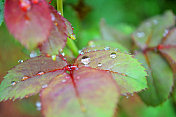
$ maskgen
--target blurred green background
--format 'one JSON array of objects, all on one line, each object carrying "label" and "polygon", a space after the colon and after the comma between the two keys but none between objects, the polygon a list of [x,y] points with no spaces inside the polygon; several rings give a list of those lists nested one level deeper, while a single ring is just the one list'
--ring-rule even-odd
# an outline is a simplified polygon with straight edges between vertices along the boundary
[{"label": "blurred green background", "polygon": [[[76,43],[79,49],[81,49],[86,46],[89,41],[95,39],[101,39],[100,32],[100,22],[103,18],[107,24],[123,33],[129,34],[133,32],[138,25],[144,20],[148,18],[162,13],[167,10],[172,10],[176,15],[176,0],[64,0],[64,15],[72,24],[77,38]],[[23,59],[21,60],[26,60],[29,56],[30,53],[17,41],[11,36],[6,28],[4,22],[0,27],[0,81],[2,81],[3,77],[7,72],[11,68],[18,64],[18,60]],[[151,107],[148,107],[140,101],[137,95],[127,98],[129,99],[122,99],[118,109],[119,113],[118,117],[175,117],[176,115],[174,111],[174,105],[171,104],[169,100],[160,106],[155,108]],[[38,100],[39,102],[38,96],[34,96],[34,97],[20,101],[15,101],[15,103],[9,101],[0,103],[0,117],[37,117],[41,116],[35,104]]]}]

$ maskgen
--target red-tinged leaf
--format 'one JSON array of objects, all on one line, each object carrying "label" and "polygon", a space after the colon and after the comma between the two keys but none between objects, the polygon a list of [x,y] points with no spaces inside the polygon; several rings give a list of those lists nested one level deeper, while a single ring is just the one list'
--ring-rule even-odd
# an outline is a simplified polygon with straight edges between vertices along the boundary
[{"label": "red-tinged leaf", "polygon": [[165,57],[172,67],[174,72],[176,73],[176,28],[175,28],[171,30],[166,37],[165,39],[164,37],[162,44],[158,46],[158,48],[162,55]]},{"label": "red-tinged leaf", "polygon": [[101,50],[99,51],[89,52],[79,56],[78,57],[75,63],[78,67],[78,68],[84,66],[90,67],[102,70],[110,71],[115,79],[116,79],[117,83],[120,87],[121,91],[121,93],[131,93],[140,91],[143,89],[147,88],[146,73],[144,70],[145,70],[137,60],[130,55],[115,51],[109,50]]},{"label": "red-tinged leaf", "polygon": [[167,100],[169,96],[171,91],[172,91],[173,83],[173,73],[170,67],[164,59],[159,55],[153,52],[149,52],[144,55],[142,53],[138,53],[136,56],[139,60],[145,67],[147,71],[148,75],[147,77],[148,89],[147,89],[144,91],[139,93],[139,94],[141,98],[147,105],[156,106],[162,103]]},{"label": "red-tinged leaf", "polygon": [[5,5],[5,19],[7,26],[9,30],[15,37],[18,40],[26,47],[30,49],[33,49],[46,40],[47,40],[50,30],[52,27],[52,23],[50,13],[47,2],[44,0],[39,0],[35,2],[32,0],[6,0]]},{"label": "red-tinged leaf", "polygon": [[111,74],[105,71],[95,70],[97,69],[87,68],[83,67],[76,71],[74,71],[73,76],[74,82],[72,82],[71,77],[70,75],[65,73],[53,79],[52,81],[46,89],[42,90],[41,94],[42,110],[43,113],[45,117],[99,117],[111,117],[114,115],[115,109],[117,105],[119,94],[118,88]]},{"label": "red-tinged leaf", "polygon": [[132,36],[136,44],[142,49],[144,49],[148,47],[154,47],[161,43],[162,38],[166,35],[168,28],[169,28],[175,25],[175,18],[174,14],[170,11],[168,11],[162,16],[156,16],[142,23],[134,33]]},{"label": "red-tinged leaf", "polygon": [[51,6],[50,5],[51,17],[51,18],[53,22],[53,27],[51,31],[47,41],[43,43],[40,47],[41,52],[45,54],[53,55],[57,55],[58,54],[59,50],[63,49],[66,43],[67,39],[67,34],[68,32],[66,28],[67,28],[65,22],[65,18],[64,18]]},{"label": "red-tinged leaf", "polygon": [[42,88],[42,87],[46,87],[50,80],[56,76],[63,72],[63,70],[61,70],[66,64],[67,63],[60,58],[58,56],[54,62],[51,57],[47,57],[41,56],[39,57],[33,58],[26,61],[18,65],[14,68],[8,72],[8,74],[3,78],[5,78],[2,82],[0,86],[0,101],[10,99],[14,99],[23,98],[26,96],[34,95],[35,94],[39,92]]}]

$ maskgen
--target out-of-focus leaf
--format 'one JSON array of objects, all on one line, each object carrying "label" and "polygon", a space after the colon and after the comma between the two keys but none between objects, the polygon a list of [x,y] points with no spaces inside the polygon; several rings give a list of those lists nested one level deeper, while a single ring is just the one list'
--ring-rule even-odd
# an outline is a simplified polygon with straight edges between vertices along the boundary
[{"label": "out-of-focus leaf", "polygon": [[4,0],[1,0],[0,3],[0,27],[4,19]]},{"label": "out-of-focus leaf", "polygon": [[51,17],[51,18],[53,22],[53,27],[48,38],[48,40],[43,43],[40,47],[41,52],[45,54],[53,55],[57,55],[59,52],[59,50],[63,49],[66,44],[67,38],[67,33],[68,31],[66,29],[65,19],[51,6],[50,5]]},{"label": "out-of-focus leaf", "polygon": [[111,50],[98,50],[100,51],[95,51],[86,53],[79,56],[78,57],[75,63],[75,65],[77,65],[79,67],[85,66],[94,68],[102,70],[110,71],[120,87],[121,91],[121,93],[131,93],[140,91],[143,89],[147,88],[146,73],[144,70],[145,70],[137,60],[130,55],[115,51]]},{"label": "out-of-focus leaf", "polygon": [[63,71],[59,69],[62,69],[66,64],[67,63],[60,58],[58,56],[54,62],[51,57],[47,57],[41,56],[40,57],[36,57],[28,60],[18,65],[14,68],[8,72],[8,74],[3,78],[5,78],[2,82],[0,86],[0,101],[9,99],[13,99],[14,100],[20,98],[20,99],[25,97],[26,96],[30,96],[35,94],[39,92],[42,88],[46,87],[50,80],[59,74],[63,72]]},{"label": "out-of-focus leaf", "polygon": [[167,100],[169,96],[171,91],[172,91],[173,81],[173,73],[170,67],[164,59],[159,55],[153,52],[148,52],[147,54],[143,55],[142,53],[138,53],[136,56],[140,62],[144,65],[147,71],[148,75],[147,79],[148,83],[148,89],[144,91],[139,93],[139,94],[141,98],[147,105],[156,106],[162,103]]},{"label": "out-of-focus leaf", "polygon": [[11,33],[13,34],[16,39],[20,41],[23,45],[29,49],[33,49],[43,42],[48,38],[51,27],[52,29],[52,24],[50,12],[47,2],[45,0],[41,0],[36,3],[29,0],[6,0],[5,5],[5,20],[8,28]]},{"label": "out-of-focus leaf", "polygon": [[96,41],[90,41],[88,44],[89,48],[88,46],[87,48],[83,50],[84,52],[89,51],[94,51],[95,49],[99,50],[103,50],[109,47],[111,51],[112,50],[117,50],[121,52],[128,52],[128,48],[127,50],[125,47],[118,43],[113,41],[98,40]]},{"label": "out-of-focus leaf", "polygon": [[130,37],[130,35],[127,35],[122,32],[116,30],[110,27],[109,28],[103,19],[100,24],[100,29],[102,37],[103,40],[110,41],[115,41],[119,43],[123,46],[129,49],[131,49],[132,45],[132,41]]},{"label": "out-of-focus leaf", "polygon": [[167,11],[164,15],[160,16],[156,16],[142,23],[134,33],[133,35],[132,35],[135,42],[141,49],[145,49],[147,47],[154,47],[161,43],[161,41],[165,34],[165,31],[167,31],[167,29],[173,26],[174,26],[175,22],[175,18],[174,14],[170,11]]},{"label": "out-of-focus leaf", "polygon": [[172,67],[174,72],[176,73],[176,28],[175,28],[171,30],[168,34],[163,40],[162,44],[158,46],[158,48],[162,55],[165,57]]},{"label": "out-of-focus leaf", "polygon": [[[95,70],[97,69],[87,68],[83,67],[74,72],[72,77],[71,79],[70,75],[65,73],[53,79],[52,81],[46,89],[41,91],[41,97],[43,113],[45,117],[59,117],[57,116],[66,117],[72,116],[75,117],[112,117],[114,114],[117,102],[118,102],[119,93],[118,88],[111,74],[105,71]],[[74,82],[72,81],[74,78]]]}]

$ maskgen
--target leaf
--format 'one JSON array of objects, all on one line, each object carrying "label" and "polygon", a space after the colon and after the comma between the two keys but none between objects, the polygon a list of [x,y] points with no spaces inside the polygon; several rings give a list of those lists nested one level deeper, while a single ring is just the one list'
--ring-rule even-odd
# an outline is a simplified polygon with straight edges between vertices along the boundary
[{"label": "leaf", "polygon": [[25,47],[29,49],[33,49],[35,48],[42,43],[47,40],[50,30],[52,27],[52,23],[50,13],[47,2],[45,0],[41,0],[36,3],[29,0],[20,0],[20,2],[19,4],[19,0],[6,0],[5,5],[5,20],[8,28],[11,33],[13,34],[15,38],[21,42]]},{"label": "leaf", "polygon": [[66,34],[68,33],[66,29],[65,19],[53,8],[55,7],[50,6],[50,9],[53,23],[53,27],[48,38],[48,40],[43,43],[40,47],[41,52],[45,54],[54,55],[58,55],[59,50],[63,49],[66,44],[67,39],[67,35]]},{"label": "leaf", "polygon": [[110,71],[120,87],[121,91],[121,93],[131,93],[140,91],[143,89],[147,88],[147,82],[145,76],[147,75],[145,71],[143,70],[145,70],[137,60],[130,55],[115,51],[109,50],[101,50],[97,51],[91,52],[78,56],[78,57],[75,62],[75,66],[76,65],[79,67],[77,68],[84,66],[90,67],[102,70]]},{"label": "leaf", "polygon": [[25,97],[26,96],[30,96],[38,93],[42,88],[42,87],[46,87],[50,80],[58,75],[64,71],[62,70],[61,70],[66,64],[66,62],[61,59],[62,58],[57,57],[56,61],[53,61],[51,57],[47,57],[41,56],[40,57],[36,57],[28,60],[18,65],[14,68],[8,72],[8,74],[3,78],[5,78],[2,82],[0,86],[0,101],[9,99],[13,99],[14,100],[20,98],[20,99]]},{"label": "leaf", "polygon": [[170,31],[169,32],[167,36],[166,34],[166,36],[163,40],[162,44],[158,46],[158,48],[161,53],[167,60],[170,64],[174,72],[176,73],[176,28],[175,28]]},{"label": "leaf", "polygon": [[148,83],[148,89],[144,91],[139,93],[139,94],[141,98],[147,105],[156,106],[162,103],[167,100],[169,96],[171,91],[172,91],[173,81],[173,74],[171,69],[164,59],[159,55],[153,52],[149,52],[145,54],[147,55],[143,55],[142,53],[138,53],[136,56],[139,60],[145,67],[147,71],[148,75],[147,79]]},{"label": "leaf", "polygon": [[123,46],[120,44],[116,42],[110,41],[100,40],[96,40],[94,41],[90,41],[88,44],[89,47],[83,50],[83,51],[87,52],[85,51],[92,51],[96,48],[98,50],[104,50],[106,48],[110,47],[111,50],[119,50],[121,52],[128,52],[128,49],[127,49]]},{"label": "leaf", "polygon": [[133,36],[132,34],[133,39],[138,46],[142,49],[144,49],[148,47],[154,47],[158,45],[161,41],[165,34],[165,31],[167,31],[167,29],[175,25],[175,18],[174,14],[170,11],[166,11],[164,15],[160,16],[156,16],[147,20],[142,23],[134,33]]},{"label": "leaf", "polygon": [[42,90],[41,94],[42,110],[44,116],[47,117],[71,117],[69,116],[76,117],[112,117],[114,114],[119,95],[117,86],[112,78],[111,74],[107,72],[94,69],[90,68],[88,68],[82,67],[84,68],[80,68],[76,71],[74,71],[72,79],[74,79],[73,83],[70,75],[65,73],[60,75],[52,80],[52,81],[46,89]]},{"label": "leaf", "polygon": [[4,19],[4,0],[1,0],[0,3],[0,27]]},{"label": "leaf", "polygon": [[109,41],[113,41],[112,44],[115,40],[120,45],[128,49],[131,49],[132,45],[132,41],[130,37],[130,35],[127,35],[122,32],[119,31],[114,29],[114,28],[107,26],[107,25],[104,20],[101,20],[100,25],[100,29],[103,41],[104,40]]}]

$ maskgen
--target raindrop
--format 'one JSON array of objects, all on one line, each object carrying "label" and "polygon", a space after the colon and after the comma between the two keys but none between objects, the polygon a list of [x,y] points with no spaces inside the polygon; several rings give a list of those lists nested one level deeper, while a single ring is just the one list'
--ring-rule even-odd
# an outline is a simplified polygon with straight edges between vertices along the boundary
[{"label": "raindrop", "polygon": [[37,73],[37,75],[43,75],[44,73],[45,72],[41,72]]},{"label": "raindrop", "polygon": [[105,47],[104,50],[110,50],[110,47]]},{"label": "raindrop", "polygon": [[46,84],[41,86],[43,87],[41,88],[47,88],[49,86]]},{"label": "raindrop", "polygon": [[11,83],[12,86],[16,85],[16,83],[17,82],[13,81]]},{"label": "raindrop", "polygon": [[102,65],[102,63],[98,63],[98,67],[101,67]]},{"label": "raindrop", "polygon": [[111,58],[116,58],[116,56],[117,56],[115,52],[112,52],[110,55]]},{"label": "raindrop", "polygon": [[18,59],[18,63],[20,63],[24,62],[24,61],[20,59],[19,61]]},{"label": "raindrop", "polygon": [[37,56],[37,53],[34,51],[33,50],[30,54],[30,58],[33,58]]},{"label": "raindrop", "polygon": [[141,38],[145,36],[145,33],[143,32],[137,32],[136,36],[139,38]]},{"label": "raindrop", "polygon": [[29,0],[20,0],[20,6],[22,10],[26,12],[27,11],[31,9],[31,4]]},{"label": "raindrop", "polygon": [[40,112],[41,108],[41,103],[42,102],[38,101],[36,103],[37,110],[39,110]]},{"label": "raindrop", "polygon": [[54,21],[55,21],[55,17],[54,14],[51,13],[51,20]]},{"label": "raindrop", "polygon": [[23,77],[22,77],[21,81],[24,81],[28,79],[30,77],[25,76]]},{"label": "raindrop", "polygon": [[85,64],[83,65],[88,65],[90,62],[90,58],[87,56],[83,56],[81,60],[81,63]]},{"label": "raindrop", "polygon": [[62,81],[63,83],[67,81],[65,80],[64,78]]}]

